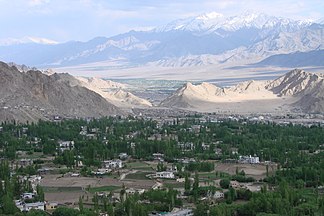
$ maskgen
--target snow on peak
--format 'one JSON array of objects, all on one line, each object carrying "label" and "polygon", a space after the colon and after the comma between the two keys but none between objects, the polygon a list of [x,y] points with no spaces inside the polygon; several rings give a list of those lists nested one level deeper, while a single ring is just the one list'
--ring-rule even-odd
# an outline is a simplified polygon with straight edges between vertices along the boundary
[{"label": "snow on peak", "polygon": [[198,20],[204,20],[204,21],[212,19],[217,19],[225,17],[223,16],[225,15],[215,12],[211,12],[209,13],[205,13],[195,18]]},{"label": "snow on peak", "polygon": [[58,42],[56,41],[45,38],[35,37],[29,36],[24,37],[19,39],[15,38],[10,38],[0,39],[0,46],[5,46],[21,44],[34,43],[40,44],[44,44],[51,45],[58,44]]},{"label": "snow on peak", "polygon": [[164,26],[154,29],[158,32],[163,32],[175,30],[180,30],[196,32],[208,32],[215,31],[219,29],[222,29],[226,31],[235,31],[244,28],[255,28],[260,29],[267,28],[271,28],[277,25],[280,26],[286,26],[290,25],[297,26],[303,26],[311,24],[310,20],[301,21],[297,21],[289,19],[267,15],[262,13],[247,11],[239,15],[227,17],[217,12],[213,12],[202,14],[198,16],[185,19],[176,20]]},{"label": "snow on peak", "polygon": [[58,42],[56,41],[45,38],[33,37],[27,37],[28,40],[35,43],[42,44],[58,44]]},{"label": "snow on peak", "polygon": [[324,16],[323,18],[316,20],[315,23],[324,24]]},{"label": "snow on peak", "polygon": [[261,29],[265,24],[271,20],[274,21],[279,21],[274,17],[272,17],[262,13],[252,13],[246,12],[238,16],[235,16],[229,17],[223,25],[222,28],[226,30],[233,31],[237,30],[244,27],[253,27]]}]

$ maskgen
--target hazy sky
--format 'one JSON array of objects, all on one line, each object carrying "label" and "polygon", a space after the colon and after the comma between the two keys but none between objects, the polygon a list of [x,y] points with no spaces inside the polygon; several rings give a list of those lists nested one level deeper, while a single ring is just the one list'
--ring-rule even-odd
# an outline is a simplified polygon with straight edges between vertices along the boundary
[{"label": "hazy sky", "polygon": [[21,38],[29,36],[46,38],[61,42],[72,40],[78,40],[85,41],[97,36],[110,36],[128,31],[132,29],[139,30],[144,30],[156,26],[165,24],[173,20],[198,15],[202,13],[214,11],[226,15],[236,15],[249,10],[296,19],[319,19],[324,17],[324,0],[218,0],[0,0],[0,39],[9,38]]}]

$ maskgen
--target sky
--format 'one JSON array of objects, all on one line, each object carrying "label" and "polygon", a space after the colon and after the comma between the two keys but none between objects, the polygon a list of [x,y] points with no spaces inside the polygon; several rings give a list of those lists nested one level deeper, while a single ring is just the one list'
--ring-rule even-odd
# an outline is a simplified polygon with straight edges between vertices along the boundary
[{"label": "sky", "polygon": [[103,36],[107,37],[133,30],[147,30],[157,26],[160,26],[177,19],[186,18],[209,12],[216,12],[224,14],[226,16],[238,15],[246,11],[252,11],[263,12],[267,14],[295,19],[306,19],[316,20],[324,17],[324,0],[205,0],[0,0],[0,42],[12,38],[20,39],[30,37],[45,38],[59,42],[64,42],[73,40],[82,41],[86,41],[98,36]]}]

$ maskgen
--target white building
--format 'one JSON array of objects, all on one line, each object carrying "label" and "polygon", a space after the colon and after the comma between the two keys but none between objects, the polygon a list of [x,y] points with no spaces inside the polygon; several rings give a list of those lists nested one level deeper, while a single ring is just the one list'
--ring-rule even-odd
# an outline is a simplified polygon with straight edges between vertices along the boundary
[{"label": "white building", "polygon": [[152,155],[154,160],[164,161],[164,154],[160,153],[153,153]]},{"label": "white building", "polygon": [[45,206],[45,209],[48,210],[54,210],[58,207],[58,203],[54,202],[47,202]]},{"label": "white building", "polygon": [[224,193],[219,191],[216,191],[213,196],[214,199],[223,199],[224,197]]},{"label": "white building", "polygon": [[165,214],[157,213],[152,213],[148,215],[150,216],[193,216],[193,211],[190,209],[177,209],[173,211]]},{"label": "white building", "polygon": [[169,172],[165,171],[163,172],[156,172],[155,177],[158,178],[159,178],[174,179],[175,177],[174,173],[173,172]]},{"label": "white building", "polygon": [[37,175],[32,175],[34,176],[30,176],[28,179],[28,180],[31,184],[34,194],[35,193],[37,192],[37,185],[39,185],[41,181],[42,177]]},{"label": "white building", "polygon": [[239,156],[239,163],[246,163],[255,164],[260,163],[259,158],[260,157],[253,157],[250,155],[248,156]]},{"label": "white building", "polygon": [[111,172],[111,169],[103,168],[98,169],[95,173],[94,170],[92,173],[96,175],[103,175]]},{"label": "white building", "polygon": [[239,182],[234,180],[235,181],[230,181],[230,186],[233,188],[240,188],[241,186]]},{"label": "white building", "polygon": [[74,149],[74,141],[60,141],[58,142],[59,146],[59,150],[62,152],[66,150],[70,150]]},{"label": "white building", "polygon": [[179,143],[177,144],[178,148],[179,148],[183,151],[189,151],[194,150],[195,146],[194,147],[194,143],[190,142],[185,142],[187,143]]},{"label": "white building", "polygon": [[24,200],[28,199],[32,199],[37,195],[34,193],[23,193],[21,196],[22,199]]},{"label": "white building", "polygon": [[192,125],[190,129],[192,129],[189,131],[193,131],[195,133],[199,133],[201,129],[201,125]]},{"label": "white building", "polygon": [[23,167],[31,165],[33,165],[33,160],[31,159],[22,159],[19,161],[19,165]]},{"label": "white building", "polygon": [[111,160],[103,161],[103,164],[105,168],[114,169],[119,169],[123,167],[123,162],[121,160],[117,159],[118,160]]},{"label": "white building", "polygon": [[27,212],[33,209],[38,210],[43,210],[44,212],[45,208],[45,203],[43,202],[27,203],[25,203],[19,200],[16,200],[15,203],[18,209],[20,209],[20,211],[24,212],[28,211]]},{"label": "white building", "polygon": [[137,192],[139,194],[143,194],[145,191],[145,189],[140,189],[128,188],[130,189],[126,189],[126,193],[129,194],[135,194]]},{"label": "white building", "polygon": [[33,203],[26,203],[25,206],[25,211],[28,211],[32,209],[39,210],[43,210],[43,211],[45,210],[45,206],[44,202],[37,202]]},{"label": "white building", "polygon": [[128,157],[127,153],[120,153],[119,156],[120,159],[123,160],[127,159]]}]

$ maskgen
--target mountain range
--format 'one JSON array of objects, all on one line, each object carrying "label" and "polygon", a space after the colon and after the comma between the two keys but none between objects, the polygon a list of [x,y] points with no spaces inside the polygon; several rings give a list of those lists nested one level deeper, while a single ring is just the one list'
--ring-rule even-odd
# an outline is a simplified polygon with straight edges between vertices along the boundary
[{"label": "mountain range", "polygon": [[125,84],[95,78],[75,77],[65,73],[55,73],[51,71],[41,71],[32,69],[27,71],[21,71],[15,66],[0,62],[0,121],[7,121],[13,120],[20,121],[36,121],[40,119],[52,119],[56,116],[67,118],[74,118],[97,117],[115,115],[126,115],[132,113],[133,108],[155,111],[166,108],[205,112],[234,113],[244,114],[253,113],[268,113],[281,115],[287,113],[324,113],[324,75],[319,73],[311,73],[298,69],[293,70],[273,80],[259,81],[250,80],[242,82],[230,87],[221,87],[205,82],[195,85],[189,82],[173,92],[158,105],[153,106],[149,101],[138,97],[126,90],[130,87]]},{"label": "mountain range", "polygon": [[181,109],[196,110],[207,112],[213,112],[258,113],[276,113],[278,114],[287,112],[316,113],[324,113],[324,74],[304,72],[303,70],[295,69],[274,80],[262,81],[256,81],[252,80],[239,83],[235,86],[222,88],[208,83],[204,83],[197,85],[187,83],[177,90],[177,91],[161,102],[160,106],[171,107],[176,107]]},{"label": "mountain range", "polygon": [[[298,59],[301,55],[293,55],[293,53],[302,52],[304,56],[312,56],[313,52],[318,52],[315,57],[317,62],[324,58],[322,50],[324,49],[324,24],[320,21],[314,22],[288,19],[259,13],[244,13],[237,16],[226,17],[220,14],[214,12],[175,21],[148,31],[132,31],[108,38],[104,37],[98,37],[86,42],[72,41],[60,44],[26,43],[0,46],[0,60],[39,67],[60,67],[102,62],[106,65],[105,70],[111,69],[139,67],[145,65],[168,67],[187,67],[209,65],[216,65],[230,63],[236,65],[247,64],[255,64],[261,61],[260,66],[264,63],[272,65],[272,61],[261,62],[269,57],[277,58],[273,63],[277,65],[288,57],[279,54],[288,54],[292,62],[290,66],[294,67],[294,62],[298,62],[299,66],[303,66]],[[33,55],[26,55],[26,53],[33,53]]]},{"label": "mountain range", "polygon": [[[20,121],[36,121],[40,119],[52,119],[56,116],[67,118],[74,118],[97,117],[113,115],[127,115],[131,113],[133,108],[152,109],[152,104],[148,101],[138,97],[127,91],[127,85],[111,81],[94,78],[75,77],[71,75],[62,73],[55,73],[47,71],[43,72],[37,70],[19,71],[16,67],[0,62],[0,121],[13,120]],[[242,114],[261,113],[268,113],[281,115],[287,113],[324,113],[324,74],[310,73],[299,69],[295,69],[273,80],[261,81],[244,81],[230,87],[221,87],[205,82],[195,85],[189,82],[185,84],[166,98],[158,105],[154,105],[154,110],[169,108],[203,112],[236,113]]]},{"label": "mountain range", "polygon": [[81,81],[68,74],[46,74],[37,70],[30,70],[26,72],[20,71],[14,66],[10,66],[2,62],[0,62],[0,113],[0,121],[9,121],[14,120],[22,122],[30,121],[36,121],[40,119],[50,120],[57,116],[61,118],[97,117],[115,115],[124,115],[126,112],[116,106],[96,92],[84,86],[84,84],[76,84]]}]

